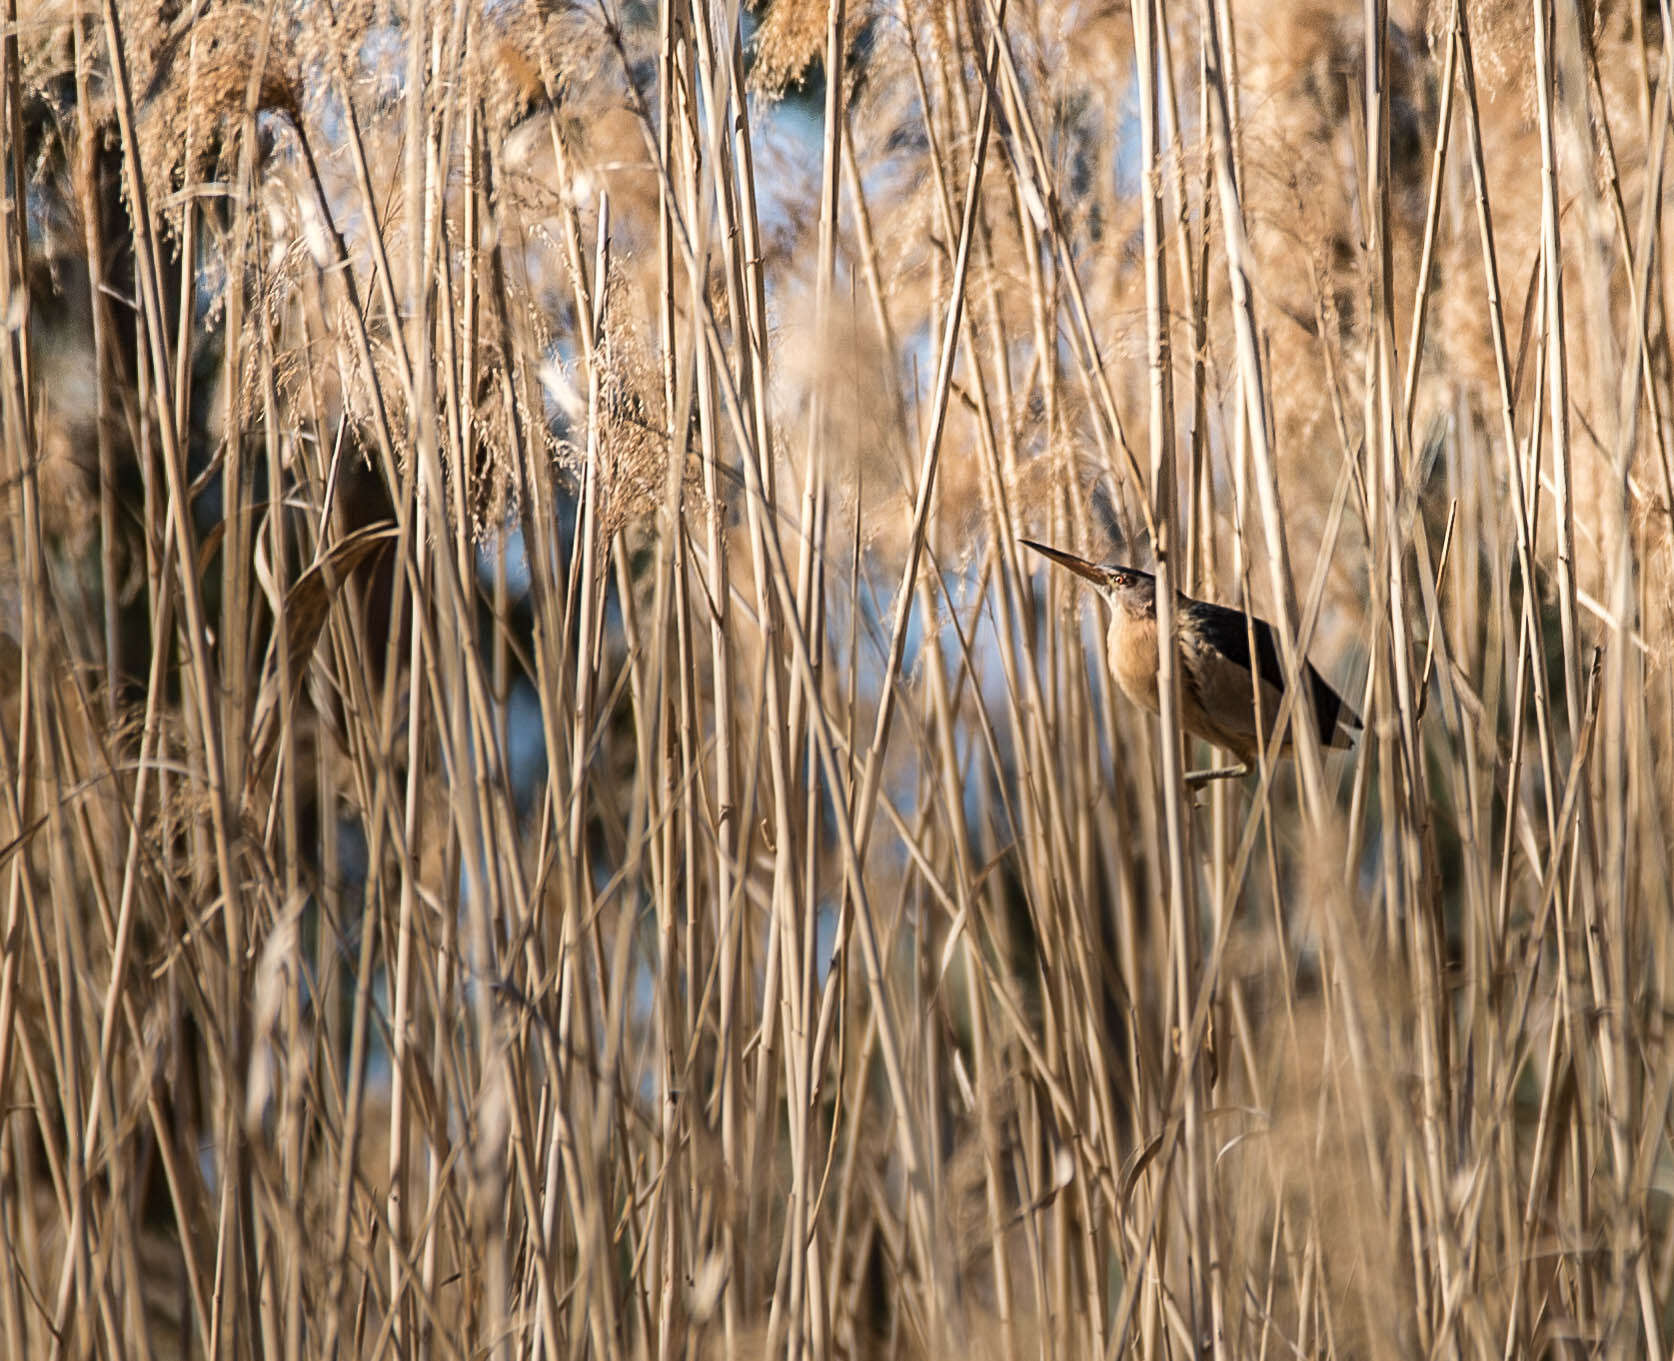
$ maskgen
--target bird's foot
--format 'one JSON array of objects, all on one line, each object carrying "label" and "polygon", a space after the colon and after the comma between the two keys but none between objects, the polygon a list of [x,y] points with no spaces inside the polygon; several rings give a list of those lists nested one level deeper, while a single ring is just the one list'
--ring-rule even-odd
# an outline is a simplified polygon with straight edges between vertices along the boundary
[{"label": "bird's foot", "polygon": [[1214,781],[1241,778],[1249,773],[1250,767],[1246,762],[1236,766],[1215,768],[1187,772],[1184,779],[1187,788],[1198,789]]}]

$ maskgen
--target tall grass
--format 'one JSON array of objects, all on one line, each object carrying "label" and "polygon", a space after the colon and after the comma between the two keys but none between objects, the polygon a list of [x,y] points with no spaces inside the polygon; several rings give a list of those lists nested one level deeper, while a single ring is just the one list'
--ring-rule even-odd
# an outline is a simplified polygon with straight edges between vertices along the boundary
[{"label": "tall grass", "polygon": [[[719,4],[9,4],[0,49],[0,450],[0,1350],[11,1357],[374,1357],[1662,1357],[1674,1329],[1674,864],[1674,547],[1664,172],[1674,60],[1660,6],[1320,0]],[[1368,718],[1358,751],[1327,754],[1292,710],[1297,758],[1192,798],[1171,653],[1155,719],[1113,690],[1091,602],[1020,549],[1020,535],[1153,564],[1167,583],[1271,618],[1288,668],[1310,656]]]}]

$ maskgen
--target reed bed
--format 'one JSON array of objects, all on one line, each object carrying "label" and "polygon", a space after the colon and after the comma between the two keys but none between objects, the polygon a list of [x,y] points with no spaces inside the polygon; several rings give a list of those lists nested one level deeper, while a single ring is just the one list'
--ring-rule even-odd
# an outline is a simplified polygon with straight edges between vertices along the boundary
[{"label": "reed bed", "polygon": [[[1028,0],[398,3],[8,3],[0,43],[0,486],[0,1354],[21,1357],[996,1357],[1663,1357],[1674,1333],[1674,865],[1674,492],[1665,166],[1674,62],[1667,5],[1533,0]],[[1113,690],[1092,602],[1018,545],[1021,535],[1151,565],[1174,588],[1259,610],[1367,716],[1359,749],[1326,754],[1296,713],[1297,758],[1192,797],[1180,776],[1213,756],[1180,736],[1174,657],[1155,719]]]}]

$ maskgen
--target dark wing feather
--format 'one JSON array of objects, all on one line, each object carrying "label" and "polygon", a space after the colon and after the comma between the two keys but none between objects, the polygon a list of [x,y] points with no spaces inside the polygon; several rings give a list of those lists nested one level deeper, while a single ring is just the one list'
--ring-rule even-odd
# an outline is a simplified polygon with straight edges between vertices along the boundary
[{"label": "dark wing feather", "polygon": [[[1237,665],[1256,674],[1282,695],[1286,678],[1272,626],[1256,617],[1247,625],[1243,612],[1211,603],[1182,599],[1179,611],[1203,640]],[[1321,742],[1331,746],[1340,724],[1346,731],[1344,736],[1362,726],[1358,716],[1305,659],[1302,671],[1309,684]],[[1252,632],[1256,643],[1256,664],[1252,668],[1249,641]]]}]

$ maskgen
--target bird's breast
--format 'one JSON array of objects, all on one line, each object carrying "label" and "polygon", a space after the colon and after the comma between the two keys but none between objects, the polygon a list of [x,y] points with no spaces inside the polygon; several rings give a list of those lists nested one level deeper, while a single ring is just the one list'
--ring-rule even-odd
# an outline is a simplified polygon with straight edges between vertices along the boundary
[{"label": "bird's breast", "polygon": [[1137,619],[1118,611],[1113,616],[1107,639],[1110,668],[1119,686],[1129,699],[1155,712],[1159,709],[1157,685],[1157,632],[1154,620]]}]

